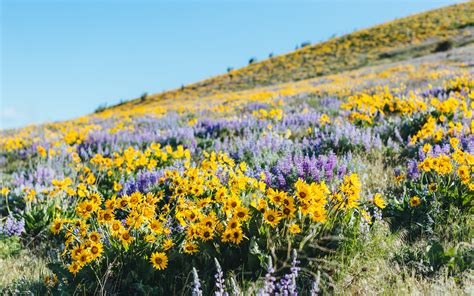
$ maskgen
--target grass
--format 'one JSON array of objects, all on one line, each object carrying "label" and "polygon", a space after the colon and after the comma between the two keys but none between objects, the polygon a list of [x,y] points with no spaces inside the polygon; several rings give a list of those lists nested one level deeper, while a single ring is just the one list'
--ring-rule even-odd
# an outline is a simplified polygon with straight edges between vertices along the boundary
[{"label": "grass", "polygon": [[445,268],[432,277],[422,277],[414,268],[395,262],[394,258],[401,250],[410,249],[421,249],[426,247],[427,242],[423,240],[413,244],[407,242],[403,237],[402,233],[391,233],[387,224],[380,224],[363,243],[347,246],[340,251],[335,257],[342,262],[342,269],[338,271],[336,282],[336,294],[350,295],[472,295],[474,287],[474,280],[471,273],[465,272],[454,278]]},{"label": "grass", "polygon": [[[340,295],[471,295],[474,291],[474,274],[472,270],[472,251],[474,250],[472,242],[473,217],[468,213],[454,212],[446,225],[438,225],[431,236],[411,237],[405,230],[399,231],[392,230],[388,221],[383,220],[376,223],[364,239],[346,241],[336,253],[328,259],[332,262],[337,262],[337,270],[332,277],[334,293]],[[355,155],[352,162],[359,163],[363,169],[359,172],[367,189],[365,194],[376,189],[386,191],[385,185],[389,184],[393,177],[393,169],[384,162],[385,157],[380,153],[375,154]],[[457,253],[466,255],[468,266],[465,270],[449,270],[449,263],[437,268],[437,262],[428,256],[430,250],[439,244],[445,251],[457,249]],[[457,255],[448,260],[454,261]]]},{"label": "grass", "polygon": [[49,273],[47,266],[47,259],[33,255],[30,250],[22,250],[17,254],[13,254],[0,258],[0,265],[2,268],[2,272],[0,276],[0,290],[7,290],[11,291],[20,288],[21,286],[25,287],[29,287],[43,282],[43,277]]}]

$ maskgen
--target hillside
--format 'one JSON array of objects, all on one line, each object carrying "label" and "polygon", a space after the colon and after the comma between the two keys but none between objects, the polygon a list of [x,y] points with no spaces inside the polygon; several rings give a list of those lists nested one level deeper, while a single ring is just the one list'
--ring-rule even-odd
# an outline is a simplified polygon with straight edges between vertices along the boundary
[{"label": "hillside", "polygon": [[80,118],[0,132],[0,266],[9,273],[0,274],[0,295],[217,295],[473,295],[474,280],[474,51],[471,2],[424,13],[344,36],[237,70],[223,75],[176,90],[139,99]]},{"label": "hillside", "polygon": [[149,104],[158,101],[168,99],[201,97],[207,95],[250,89],[256,87],[301,80],[359,68],[364,66],[391,62],[428,54],[432,52],[445,50],[473,42],[474,38],[474,2],[471,1],[434,10],[392,21],[373,27],[305,47],[287,54],[273,57],[224,74],[182,87],[182,88],[148,96],[144,99],[138,99],[114,107],[128,109],[130,104],[137,105]]}]

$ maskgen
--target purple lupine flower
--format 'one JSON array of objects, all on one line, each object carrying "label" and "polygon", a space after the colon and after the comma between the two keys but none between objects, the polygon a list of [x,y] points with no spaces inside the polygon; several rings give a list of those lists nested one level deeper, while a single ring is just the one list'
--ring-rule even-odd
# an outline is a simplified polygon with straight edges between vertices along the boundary
[{"label": "purple lupine flower", "polygon": [[420,173],[418,168],[418,164],[416,160],[409,160],[407,166],[408,166],[407,170],[407,174],[409,178],[413,179],[417,179],[419,177]]},{"label": "purple lupine flower", "polygon": [[272,262],[271,257],[269,257],[268,262],[268,266],[266,276],[265,274],[264,286],[263,288],[259,290],[258,295],[273,295],[273,294],[275,290],[275,277],[273,276],[274,270]]},{"label": "purple lupine flower", "polygon": [[279,187],[280,189],[284,189],[288,186],[287,185],[286,181],[283,175],[281,174],[279,174],[277,178],[278,180]]},{"label": "purple lupine flower", "polygon": [[0,226],[0,234],[7,237],[16,236],[21,236],[21,235],[25,230],[25,224],[24,219],[15,219],[13,216],[9,215],[6,219],[4,223]]},{"label": "purple lupine flower", "polygon": [[338,167],[337,172],[337,176],[340,180],[345,174],[346,176],[347,170],[347,166],[344,164],[342,164]]},{"label": "purple lupine flower", "polygon": [[290,270],[290,273],[283,276],[277,284],[278,292],[279,295],[289,295],[294,296],[298,295],[297,291],[296,280],[298,276],[298,273],[300,269],[298,266],[299,261],[297,259],[297,254],[296,250],[292,250],[292,262]]},{"label": "purple lupine flower", "polygon": [[197,270],[193,266],[192,274],[193,272],[193,280],[192,295],[195,296],[202,296],[203,294],[201,289],[201,285]]},{"label": "purple lupine flower", "polygon": [[333,175],[333,171],[336,166],[337,160],[337,159],[336,155],[332,152],[331,152],[328,157],[327,161],[324,167],[326,177],[329,181],[332,179]]},{"label": "purple lupine flower", "polygon": [[216,282],[215,283],[216,289],[215,296],[227,296],[228,294],[229,293],[225,292],[224,275],[221,267],[217,259],[215,257],[214,259],[217,271],[214,277],[215,277]]}]

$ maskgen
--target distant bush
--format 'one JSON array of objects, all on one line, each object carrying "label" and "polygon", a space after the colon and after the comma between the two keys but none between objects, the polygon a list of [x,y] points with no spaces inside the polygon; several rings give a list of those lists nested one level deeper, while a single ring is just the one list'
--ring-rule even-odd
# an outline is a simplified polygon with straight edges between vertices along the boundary
[{"label": "distant bush", "polygon": [[311,42],[309,41],[305,41],[301,43],[300,47],[303,48],[307,46],[310,46],[311,44]]},{"label": "distant bush", "polygon": [[251,59],[250,57],[248,64],[252,64],[256,62],[257,60],[257,58],[253,57]]},{"label": "distant bush", "polygon": [[141,97],[140,96],[140,101],[143,102],[148,98],[148,95],[145,91],[144,95],[143,93]]},{"label": "distant bush", "polygon": [[103,112],[106,108],[107,110],[107,105],[108,104],[104,103],[100,105],[94,110],[94,113],[98,113]]},{"label": "distant bush", "polygon": [[227,70],[228,73],[232,71],[233,69],[233,67],[228,67]]},{"label": "distant bush", "polygon": [[439,42],[434,50],[434,52],[442,52],[447,51],[453,48],[454,46],[454,42],[451,40],[447,40]]},{"label": "distant bush", "polygon": [[273,54],[275,53],[271,52],[268,57],[271,58],[275,55]]}]

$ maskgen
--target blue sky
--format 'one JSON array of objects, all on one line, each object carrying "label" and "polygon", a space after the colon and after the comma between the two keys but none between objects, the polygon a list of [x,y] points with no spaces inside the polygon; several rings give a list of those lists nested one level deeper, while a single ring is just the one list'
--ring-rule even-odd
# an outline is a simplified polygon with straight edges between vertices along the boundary
[{"label": "blue sky", "polygon": [[105,103],[112,104],[139,96],[144,92],[155,93],[200,80],[226,71],[227,67],[237,68],[245,65],[251,56],[263,60],[271,52],[279,54],[291,51],[303,41],[319,42],[335,34],[342,34],[404,16],[461,1],[433,1],[419,0],[385,1],[381,0],[365,1],[203,1],[77,0],[1,0],[0,128],[20,127],[32,123],[70,119],[92,112],[99,105]]}]

